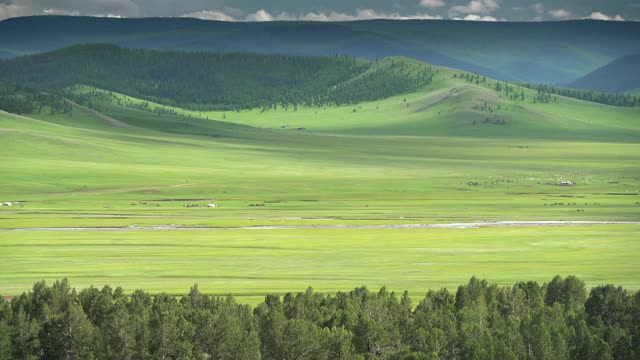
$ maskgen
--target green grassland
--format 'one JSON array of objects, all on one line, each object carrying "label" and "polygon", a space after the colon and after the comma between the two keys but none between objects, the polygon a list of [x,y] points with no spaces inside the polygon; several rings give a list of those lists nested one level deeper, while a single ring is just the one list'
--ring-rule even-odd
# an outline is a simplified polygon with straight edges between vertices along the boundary
[{"label": "green grassland", "polygon": [[417,298],[422,297],[425,289],[446,287],[454,289],[474,274],[503,285],[528,280],[546,281],[557,274],[576,274],[588,284],[616,283],[630,289],[640,289],[640,269],[637,265],[637,255],[640,248],[637,237],[638,226],[617,226],[602,226],[552,228],[440,229],[368,230],[357,229],[273,230],[165,231],[86,231],[76,232],[54,231],[2,233],[3,240],[1,245],[4,268],[0,277],[0,286],[5,294],[16,294],[29,288],[34,279],[54,280],[65,274],[78,288],[94,284],[117,284],[129,291],[142,287],[151,292],[187,293],[190,285],[197,282],[201,290],[213,294],[235,294],[241,302],[258,303],[266,292],[299,291],[309,286],[322,293],[351,289],[363,284],[375,288],[385,285],[391,290],[401,291],[406,289]]},{"label": "green grassland", "polygon": [[[634,290],[640,288],[640,270],[633,261],[638,257],[639,226],[576,226],[557,228],[443,229],[323,229],[172,231],[19,231],[14,228],[175,225],[226,227],[264,225],[383,224],[438,223],[499,220],[551,220],[640,221],[640,109],[611,107],[561,97],[550,103],[533,103],[534,91],[524,89],[526,100],[513,100],[493,89],[494,81],[479,85],[453,77],[454,70],[439,67],[433,83],[420,92],[355,105],[230,112],[199,112],[173,108],[179,115],[157,114],[132,108],[144,101],[115,93],[110,101],[98,95],[94,102],[100,112],[127,125],[120,128],[84,108],[74,107],[72,115],[40,113],[24,117],[0,112],[0,201],[20,201],[20,205],[0,207],[0,249],[0,294],[15,294],[28,289],[34,281],[68,276],[74,284],[108,284],[183,294],[191,283],[198,282],[206,292],[237,294],[252,302],[263,293],[299,290],[309,285],[321,291],[345,290],[362,284],[418,291],[463,283],[473,274],[504,284],[527,279],[546,281],[555,274],[576,274],[590,285],[613,282]],[[95,89],[77,86],[77,92],[96,93]],[[560,181],[573,181],[575,186],[557,186]],[[214,209],[203,207],[212,201],[220,206]],[[148,108],[168,107],[151,103]]]}]

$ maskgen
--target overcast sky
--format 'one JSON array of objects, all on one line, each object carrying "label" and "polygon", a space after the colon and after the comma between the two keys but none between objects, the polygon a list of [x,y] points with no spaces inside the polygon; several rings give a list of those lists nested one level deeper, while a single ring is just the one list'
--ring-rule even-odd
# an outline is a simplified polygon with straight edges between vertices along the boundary
[{"label": "overcast sky", "polygon": [[130,17],[176,17],[185,16],[216,20],[237,21],[306,20],[329,21],[381,18],[401,19],[408,18],[417,18],[428,19],[435,18],[495,21],[533,21],[589,18],[605,20],[627,20],[640,21],[640,0],[539,0],[535,1],[517,0],[318,0],[106,0],[0,0],[0,20],[18,16],[55,14]]}]

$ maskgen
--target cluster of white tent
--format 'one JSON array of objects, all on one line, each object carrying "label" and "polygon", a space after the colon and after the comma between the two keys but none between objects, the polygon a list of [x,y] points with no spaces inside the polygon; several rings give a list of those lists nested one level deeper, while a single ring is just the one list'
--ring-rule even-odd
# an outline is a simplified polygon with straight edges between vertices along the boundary
[{"label": "cluster of white tent", "polygon": [[[190,208],[205,207],[205,206],[206,205],[194,204],[184,204],[183,207]],[[215,208],[219,206],[218,205],[214,203],[209,203],[206,207],[211,208]]]}]

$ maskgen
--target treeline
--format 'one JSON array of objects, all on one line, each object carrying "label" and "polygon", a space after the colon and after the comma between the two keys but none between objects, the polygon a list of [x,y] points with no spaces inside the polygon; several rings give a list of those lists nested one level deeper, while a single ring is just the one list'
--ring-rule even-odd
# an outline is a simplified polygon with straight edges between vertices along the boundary
[{"label": "treeline", "polygon": [[81,45],[45,53],[0,62],[0,78],[43,88],[59,89],[78,84],[88,85],[167,105],[199,110],[236,110],[254,108],[270,108],[278,106],[350,104],[383,98],[420,89],[432,82],[433,72],[431,68],[425,65],[398,59],[387,59],[373,62],[348,56],[335,56],[329,57],[274,55],[243,53],[222,54],[218,53],[139,50],[121,48],[111,45]]},{"label": "treeline", "polygon": [[[564,96],[607,105],[627,107],[631,107],[640,106],[640,97],[622,93],[599,92],[590,90],[586,90],[558,87],[542,84],[520,83],[519,85],[532,90],[537,90],[538,94],[539,100],[550,99],[551,94]],[[538,101],[542,103],[546,101]],[[542,93],[542,99],[540,97]]]},{"label": "treeline", "polygon": [[[557,95],[613,106],[631,107],[640,106],[640,97],[622,93],[599,92],[590,90],[586,90],[557,87],[543,84],[521,83],[515,85],[538,91],[532,100],[535,103],[548,103],[557,101]],[[520,100],[524,101],[526,99],[524,91],[518,89],[512,85],[505,81],[490,81],[485,77],[474,73],[462,72],[453,74],[453,78],[458,78],[479,85],[481,84],[489,87],[493,87],[497,93],[503,92],[512,100]]]},{"label": "treeline", "polygon": [[[468,73],[462,72],[459,74],[453,73],[453,78],[457,78],[462,79],[470,83],[474,83],[477,85],[481,84],[493,89],[497,92],[500,93],[504,91],[505,95],[511,100],[519,100],[524,101],[526,98],[523,90],[518,89],[509,83],[505,81],[496,80],[496,82],[488,81],[486,77],[475,73]],[[534,98],[535,103],[540,94],[538,94],[538,97]],[[486,102],[485,104],[484,108],[487,108]]]},{"label": "treeline", "polygon": [[20,114],[27,114],[40,113],[46,110],[49,114],[60,113],[70,114],[72,111],[72,106],[64,101],[62,95],[57,92],[45,92],[36,88],[17,83],[10,81],[0,81],[0,109],[11,113]]},{"label": "treeline", "polygon": [[119,288],[87,288],[77,293],[65,279],[48,286],[43,282],[36,283],[31,291],[9,301],[0,301],[0,359],[545,359],[638,359],[640,352],[640,292],[630,294],[622,288],[609,285],[592,288],[588,296],[583,282],[572,276],[564,279],[557,277],[542,286],[535,282],[520,282],[511,287],[500,287],[474,277],[454,293],[445,290],[429,291],[417,304],[413,304],[407,292],[398,295],[383,288],[376,292],[363,288],[328,296],[313,292],[310,288],[304,293],[268,296],[254,309],[236,303],[232,297],[213,297],[202,294],[195,285],[187,296],[151,295],[139,290],[128,296]]}]

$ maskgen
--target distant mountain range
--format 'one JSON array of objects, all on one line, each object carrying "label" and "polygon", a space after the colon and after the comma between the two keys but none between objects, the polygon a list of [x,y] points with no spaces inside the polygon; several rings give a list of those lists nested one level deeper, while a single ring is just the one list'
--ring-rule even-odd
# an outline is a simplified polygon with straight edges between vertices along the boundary
[{"label": "distant mountain range", "polygon": [[640,54],[634,54],[621,57],[571,83],[570,86],[575,88],[611,92],[637,92],[640,88]]},{"label": "distant mountain range", "polygon": [[326,55],[345,54],[370,59],[378,59],[390,56],[407,56],[436,65],[457,68],[504,80],[557,84],[567,84],[624,55],[640,52],[640,22],[609,22],[585,20],[560,22],[497,23],[439,20],[380,20],[345,22],[278,22],[244,23],[209,21],[186,18],[143,18],[125,19],[53,16],[38,16],[7,19],[0,22],[0,57],[9,58],[27,54],[44,52],[76,44],[97,43],[109,43],[132,48],[183,50],[199,50],[215,52],[235,52],[239,51],[304,55]]}]

